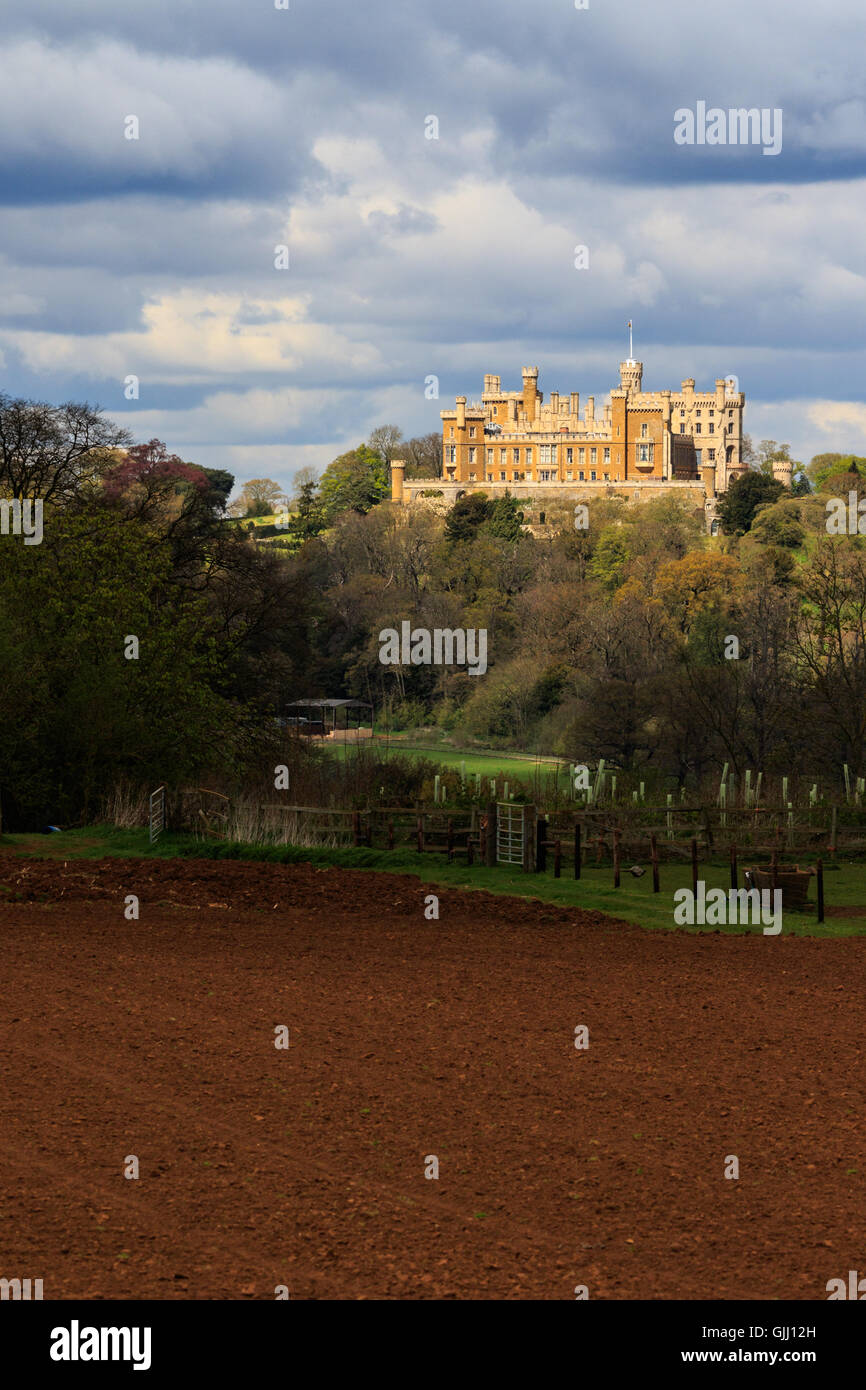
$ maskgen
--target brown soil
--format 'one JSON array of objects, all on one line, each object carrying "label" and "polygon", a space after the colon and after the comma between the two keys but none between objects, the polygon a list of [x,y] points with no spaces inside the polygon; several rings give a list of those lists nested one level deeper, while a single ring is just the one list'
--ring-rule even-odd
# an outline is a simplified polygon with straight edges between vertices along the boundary
[{"label": "brown soil", "polygon": [[[42,862],[0,859],[0,930],[4,1003],[0,1036],[0,1276],[43,1278],[45,1298],[271,1298],[285,1284],[293,1298],[571,1298],[582,1283],[592,1298],[826,1299],[826,1281],[864,1267],[863,1005],[866,963],[863,941],[658,933],[530,901],[422,887],[416,878],[301,867],[173,861]],[[440,921],[424,920],[424,891],[440,896]],[[140,921],[124,920],[125,895],[141,897]],[[123,1162],[132,1153],[140,1159],[140,1179],[124,1179]],[[439,1181],[424,1179],[426,1155],[439,1158]],[[574,1049],[574,1029],[589,1026],[589,1050]],[[289,1051],[273,1047],[279,1024],[290,1027]],[[739,1157],[739,1180],[723,1177],[728,1154]]]}]

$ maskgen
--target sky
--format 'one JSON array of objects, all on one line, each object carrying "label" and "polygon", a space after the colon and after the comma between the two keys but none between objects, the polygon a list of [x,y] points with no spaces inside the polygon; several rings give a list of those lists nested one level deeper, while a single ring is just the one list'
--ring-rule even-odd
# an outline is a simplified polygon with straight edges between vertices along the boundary
[{"label": "sky", "polygon": [[[541,388],[605,399],[627,354],[629,318],[646,389],[676,388],[689,376],[704,390],[733,373],[746,395],[745,428],[753,438],[786,441],[800,461],[827,450],[866,452],[866,68],[863,0],[727,0],[579,0],[389,0],[256,0],[0,0],[0,391],[42,400],[89,399],[143,440],[157,437],[182,458],[245,478],[270,476],[288,488],[298,468],[319,468],[387,422],[411,435],[438,429],[456,394],[479,397],[488,371],[518,390],[523,365],[539,366]],[[760,144],[676,143],[677,112],[746,107],[781,113],[782,148],[768,155]]]}]

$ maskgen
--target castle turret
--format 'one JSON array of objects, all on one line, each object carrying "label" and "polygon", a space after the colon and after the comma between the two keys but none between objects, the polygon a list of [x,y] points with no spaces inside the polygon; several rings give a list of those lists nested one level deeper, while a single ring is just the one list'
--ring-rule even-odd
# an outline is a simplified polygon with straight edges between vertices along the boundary
[{"label": "castle turret", "polygon": [[772,465],[773,477],[784,485],[786,489],[790,489],[792,485],[792,475],[793,469],[791,460],[774,460]]},{"label": "castle turret", "polygon": [[621,387],[632,393],[639,393],[642,388],[642,376],[643,364],[633,359],[620,363],[620,375]]},{"label": "castle turret", "polygon": [[538,367],[526,367],[522,369],[523,387],[523,409],[529,421],[533,420],[536,416],[539,397],[538,392],[538,379],[539,371]]}]

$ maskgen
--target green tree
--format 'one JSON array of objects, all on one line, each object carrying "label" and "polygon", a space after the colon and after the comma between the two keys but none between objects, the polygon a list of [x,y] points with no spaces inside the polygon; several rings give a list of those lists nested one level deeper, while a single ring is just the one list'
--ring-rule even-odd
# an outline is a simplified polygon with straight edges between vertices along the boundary
[{"label": "green tree", "polygon": [[473,492],[465,495],[457,500],[447,514],[445,532],[447,540],[451,542],[470,541],[474,539],[480,526],[490,519],[493,506],[484,492]]},{"label": "green tree", "polygon": [[366,445],[361,445],[332,461],[323,472],[319,487],[323,514],[329,526],[342,511],[354,511],[364,515],[387,496],[389,490],[386,465],[381,455]]},{"label": "green tree", "polygon": [[625,567],[630,555],[629,537],[624,527],[615,524],[605,528],[601,533],[588,567],[588,573],[609,591],[615,590],[623,581]]},{"label": "green tree", "polygon": [[317,492],[317,486],[312,480],[301,484],[295,512],[291,518],[288,527],[289,535],[295,538],[300,544],[320,534],[327,528],[321,500]]},{"label": "green tree", "polygon": [[751,470],[734,478],[719,503],[718,511],[723,530],[728,534],[744,534],[749,531],[758,508],[767,503],[775,502],[785,490],[781,482],[763,473]]},{"label": "green tree", "polygon": [[278,483],[269,478],[256,478],[245,483],[237,500],[231,505],[230,512],[244,518],[253,518],[273,513],[286,503],[284,491]]},{"label": "green tree", "polygon": [[488,520],[485,525],[490,534],[505,540],[515,541],[523,535],[524,514],[519,508],[516,500],[507,489],[505,493],[493,502]]}]

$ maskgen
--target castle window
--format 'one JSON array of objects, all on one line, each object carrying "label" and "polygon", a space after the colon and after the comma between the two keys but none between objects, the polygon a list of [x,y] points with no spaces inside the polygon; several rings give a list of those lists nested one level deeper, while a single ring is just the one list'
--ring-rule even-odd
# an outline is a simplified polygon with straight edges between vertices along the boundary
[{"label": "castle window", "polygon": [[488,482],[492,482],[493,480],[493,474],[489,472],[486,476]]},{"label": "castle window", "polygon": [[708,426],[708,432],[713,435],[715,427],[713,422],[710,422]]},{"label": "castle window", "polygon": [[686,431],[686,427],[684,424],[680,424],[680,433],[681,435],[685,435]]},{"label": "castle window", "polygon": [[711,418],[714,417],[714,409],[710,409],[709,411],[709,415]]},{"label": "castle window", "polygon": [[610,476],[608,472],[603,473],[603,478],[606,482],[610,480]]},{"label": "castle window", "polygon": [[519,448],[514,447],[512,451],[512,459],[514,466],[519,464],[520,453]]},{"label": "castle window", "polygon": [[605,446],[603,453],[603,460],[606,464],[610,462],[610,448]]},{"label": "castle window", "polygon": [[653,463],[653,449],[654,447],[652,443],[641,443],[637,445],[637,459],[638,463]]},{"label": "castle window", "polygon": [[504,465],[507,461],[507,449],[501,447],[500,452],[500,460],[499,458],[500,465]]},{"label": "castle window", "polygon": [[557,446],[552,444],[541,445],[539,449],[539,464],[556,464],[556,450]]},{"label": "castle window", "polygon": [[455,463],[456,459],[456,446],[450,445],[445,447],[445,459],[446,463]]},{"label": "castle window", "polygon": [[585,461],[585,448],[580,447],[578,451],[579,463],[583,464]]},{"label": "castle window", "polygon": [[476,476],[475,472],[470,472],[469,475],[469,479],[470,481],[474,481],[476,480]]},{"label": "castle window", "polygon": [[500,475],[500,480],[502,481],[506,481],[506,472],[501,470]]},{"label": "castle window", "polygon": [[711,448],[708,452],[708,458],[710,462],[715,461],[715,450]]},{"label": "castle window", "polygon": [[470,426],[469,431],[469,438],[475,438],[476,430],[475,426]]},{"label": "castle window", "polygon": [[620,437],[621,431],[621,429],[619,425],[616,427],[616,431],[617,437]]},{"label": "castle window", "polygon": [[594,447],[590,449],[590,463],[597,463],[597,448]]},{"label": "castle window", "polygon": [[486,451],[486,461],[488,465],[493,463],[494,452],[492,448],[488,448]]},{"label": "castle window", "polygon": [[573,479],[573,472],[570,470],[566,473],[567,481],[572,481]]},{"label": "castle window", "polygon": [[579,470],[579,480],[581,481],[585,481],[585,475],[583,470]]},{"label": "castle window", "polygon": [[696,411],[696,417],[701,417],[702,412],[700,408],[699,407]]},{"label": "castle window", "polygon": [[454,429],[452,425],[449,430],[449,437],[452,438],[454,437]]},{"label": "castle window", "polygon": [[682,409],[680,411],[680,416],[683,417],[685,416],[685,411],[686,410]]},{"label": "castle window", "polygon": [[476,447],[470,447],[468,451],[468,460],[469,464],[474,464],[476,456]]},{"label": "castle window", "polygon": [[648,425],[645,421],[641,426],[641,438],[646,438],[648,434]]},{"label": "castle window", "polygon": [[528,448],[525,451],[525,461],[527,467],[531,467],[532,463],[532,450]]},{"label": "castle window", "polygon": [[701,433],[702,429],[702,426],[700,422],[697,422],[695,426],[695,433]]},{"label": "castle window", "polygon": [[566,448],[566,464],[573,464],[573,448]]},{"label": "castle window", "polygon": [[596,481],[597,479],[596,470],[591,470],[590,475],[590,481]]}]

